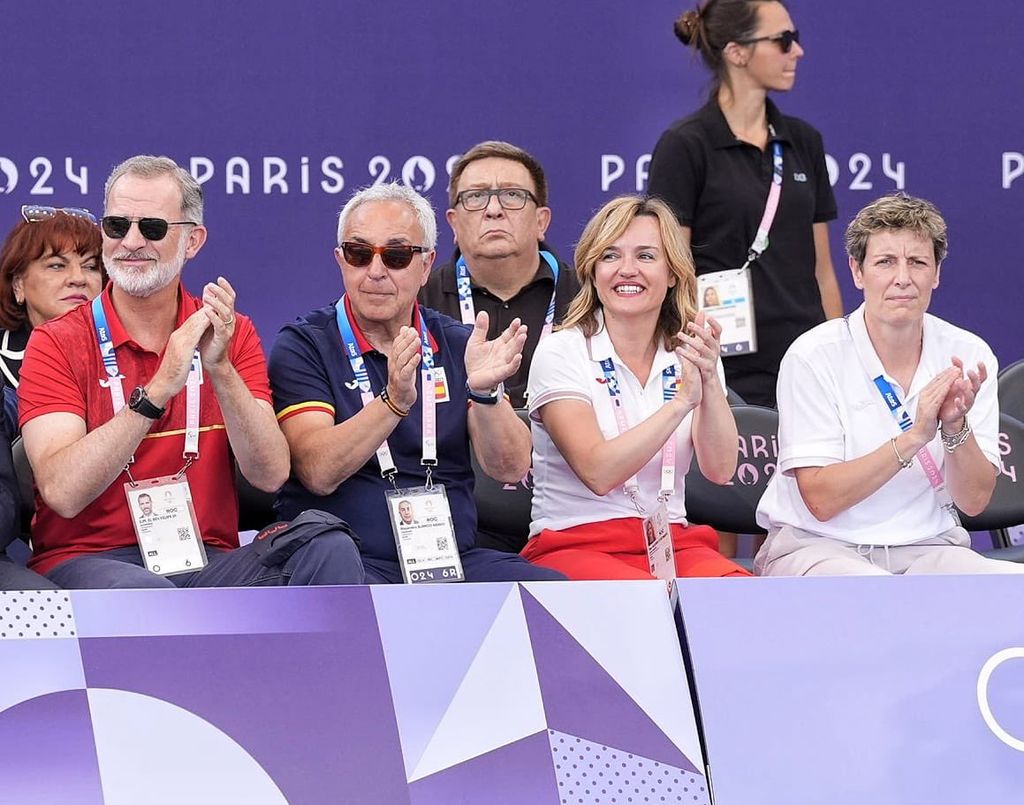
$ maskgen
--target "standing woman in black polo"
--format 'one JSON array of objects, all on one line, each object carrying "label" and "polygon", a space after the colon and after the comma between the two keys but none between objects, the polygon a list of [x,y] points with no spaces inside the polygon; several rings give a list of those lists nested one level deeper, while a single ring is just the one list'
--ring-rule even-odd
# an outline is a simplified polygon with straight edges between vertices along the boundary
[{"label": "standing woman in black polo", "polygon": [[[786,7],[776,0],[708,0],[695,10],[685,12],[674,25],[679,40],[698,51],[713,76],[709,100],[701,110],[672,124],[656,144],[649,172],[649,193],[671,204],[689,240],[698,275],[740,269],[748,260],[756,331],[756,352],[724,356],[726,381],[746,402],[775,407],[778,369],[783,354],[797,336],[828,318],[842,316],[842,302],[830,254],[826,222],[837,217],[836,204],[827,173],[820,132],[802,120],[783,115],[768,97],[769,91],[786,92],[794,85],[797,64],[804,52]],[[756,237],[767,221],[771,187],[781,179],[776,215],[770,218],[767,245]]]}]

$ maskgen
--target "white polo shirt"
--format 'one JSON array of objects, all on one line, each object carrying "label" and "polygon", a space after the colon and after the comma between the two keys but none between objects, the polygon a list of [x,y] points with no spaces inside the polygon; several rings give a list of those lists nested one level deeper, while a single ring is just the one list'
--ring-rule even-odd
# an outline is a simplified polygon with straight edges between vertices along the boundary
[{"label": "white polo shirt", "polygon": [[[562,399],[576,399],[593,407],[600,430],[607,440],[620,435],[600,360],[612,358],[628,426],[632,428],[659,410],[664,403],[662,370],[678,364],[675,354],[659,345],[649,376],[642,381],[631,372],[616,353],[599,313],[600,331],[588,342],[578,328],[555,332],[540,343],[534,355],[529,376],[528,395],[533,441],[533,491],[531,537],[546,529],[559,530],[583,524],[639,515],[621,485],[604,496],[597,496],[584,485],[559,452],[540,420],[539,411],[545,404]],[[676,458],[675,490],[668,502],[669,521],[685,524],[684,479],[692,460],[691,413],[682,420],[675,433],[677,447]],[[659,450],[638,474],[638,500],[649,513],[656,507],[660,488],[662,454]],[[726,385],[720,360],[718,368],[720,383]]]},{"label": "white polo shirt", "polygon": [[[1000,465],[998,446],[997,360],[987,344],[975,335],[928,314],[924,315],[922,355],[909,389],[905,390],[883,369],[866,330],[863,305],[845,319],[830,320],[805,333],[793,343],[782,360],[778,383],[779,438],[779,465],[762,498],[757,511],[757,522],[771,532],[787,525],[855,544],[900,545],[924,541],[954,526],[951,516],[940,508],[935,493],[917,459],[911,468],[902,470],[874,494],[825,522],[820,522],[807,510],[793,473],[796,468],[825,466],[867,455],[901,432],[873,380],[883,374],[914,419],[920,392],[933,377],[950,366],[954,355],[971,371],[982,361],[988,369],[988,378],[981,387],[968,417],[981,451],[997,469]],[[942,472],[946,456],[938,432],[927,448]]]}]

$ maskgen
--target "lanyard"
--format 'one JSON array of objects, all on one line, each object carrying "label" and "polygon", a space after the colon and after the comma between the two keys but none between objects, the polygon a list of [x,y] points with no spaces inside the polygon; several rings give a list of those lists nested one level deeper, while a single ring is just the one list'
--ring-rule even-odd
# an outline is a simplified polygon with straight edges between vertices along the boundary
[{"label": "lanyard", "polygon": [[[107,380],[101,380],[100,384],[110,390],[113,412],[115,416],[125,405],[123,383],[124,375],[120,372],[116,357],[114,346],[110,337],[110,330],[102,303],[102,296],[96,296],[92,302],[93,319],[101,356],[107,376]],[[186,421],[183,457],[187,461],[176,477],[180,476],[199,456],[199,437],[200,387],[202,380],[202,368],[200,354],[197,347],[194,352],[186,384]],[[134,453],[129,459],[125,468],[126,473],[134,460]]]},{"label": "lanyard", "polygon": [[[926,445],[919,450],[916,455],[920,465],[934,491],[940,506],[949,513],[956,525],[960,526],[960,520],[948,491],[942,474]],[[911,417],[889,381],[881,373],[873,378],[873,382],[881,397],[884,404],[894,419],[901,432],[909,431],[914,423]],[[850,327],[849,316],[845,318],[859,360],[865,373],[870,377],[871,373],[868,369],[868,363]]]},{"label": "lanyard", "polygon": [[[939,499],[940,505],[950,513],[957,525],[960,525],[959,517],[956,513],[949,495],[946,489],[944,478],[926,445],[920,449],[916,455],[927,478]],[[898,397],[895,390],[883,375],[879,375],[872,380],[885,404],[902,432],[908,431],[913,425],[913,420]]]},{"label": "lanyard", "polygon": [[[436,442],[436,391],[434,379],[435,370],[432,350],[423,316],[419,315],[422,356],[422,441],[421,464],[427,467],[427,486],[430,487],[430,468],[437,465]],[[360,390],[361,403],[364,408],[374,399],[371,383],[345,305],[346,296],[344,294],[335,304],[337,322],[345,352]],[[394,487],[397,470],[386,438],[375,452],[383,476],[388,478]]]},{"label": "lanyard", "polygon": [[[459,298],[461,319],[463,324],[474,325],[476,313],[472,297],[470,275],[464,258],[461,254],[456,263],[456,286]],[[554,279],[554,288],[547,307],[544,323],[540,338],[542,339],[551,332],[554,319],[557,284],[559,276],[559,265],[557,260],[549,251],[541,250],[540,255],[546,261],[552,272]]]},{"label": "lanyard", "polygon": [[[747,259],[741,270],[746,268],[753,262],[767,249],[769,241],[768,235],[777,212],[781,194],[783,175],[783,165],[782,144],[777,140],[772,143],[773,175],[764,212],[753,242],[748,251]],[[775,131],[773,126],[769,123],[769,136],[775,137]]]},{"label": "lanyard", "polygon": [[[628,431],[628,425],[612,358],[604,358],[600,363],[611,400],[618,429],[620,435]],[[661,486],[658,498],[659,502],[667,501],[674,491],[675,477],[676,438],[674,431],[669,437],[662,448],[661,477]],[[676,375],[676,366],[665,367],[662,373],[663,403],[672,400],[677,392],[679,381]],[[646,513],[638,501],[639,485],[638,478],[635,473],[624,484],[625,491],[641,515]]]}]

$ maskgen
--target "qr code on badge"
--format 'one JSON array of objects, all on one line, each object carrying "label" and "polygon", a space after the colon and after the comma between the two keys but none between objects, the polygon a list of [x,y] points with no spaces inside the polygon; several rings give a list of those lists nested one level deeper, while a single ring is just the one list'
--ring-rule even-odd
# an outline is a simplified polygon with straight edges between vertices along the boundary
[{"label": "qr code on badge", "polygon": [[178,527],[177,532],[179,541],[188,541],[191,537],[191,530],[186,527]]},{"label": "qr code on badge", "polygon": [[437,543],[437,551],[447,551],[449,548],[449,541],[447,536],[439,536],[436,541]]}]

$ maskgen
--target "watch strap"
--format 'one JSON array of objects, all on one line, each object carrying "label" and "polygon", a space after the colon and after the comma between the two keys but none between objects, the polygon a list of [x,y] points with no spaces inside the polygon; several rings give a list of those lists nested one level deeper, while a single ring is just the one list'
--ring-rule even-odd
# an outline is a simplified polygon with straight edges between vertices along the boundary
[{"label": "watch strap", "polygon": [[472,390],[467,383],[466,388],[468,399],[475,403],[483,405],[494,405],[498,403],[504,395],[504,388],[502,382],[489,394],[480,394]]},{"label": "watch strap", "polygon": [[129,401],[129,408],[143,416],[155,420],[163,416],[166,410],[154,404],[148,397],[144,387],[140,386],[133,391]]}]

